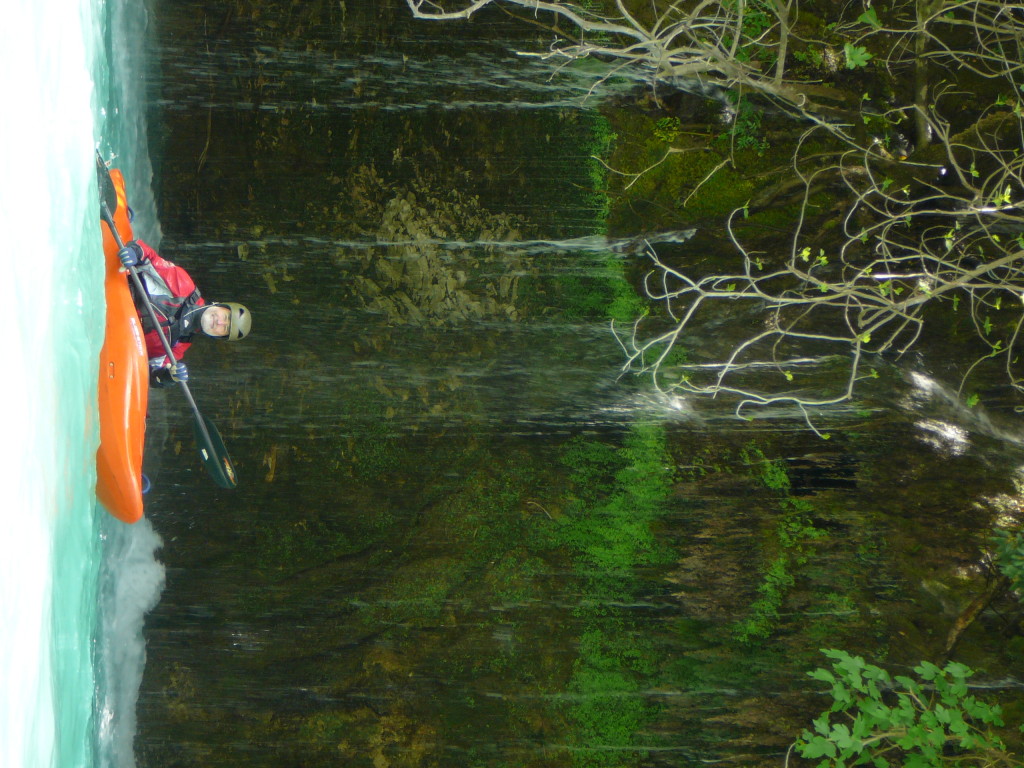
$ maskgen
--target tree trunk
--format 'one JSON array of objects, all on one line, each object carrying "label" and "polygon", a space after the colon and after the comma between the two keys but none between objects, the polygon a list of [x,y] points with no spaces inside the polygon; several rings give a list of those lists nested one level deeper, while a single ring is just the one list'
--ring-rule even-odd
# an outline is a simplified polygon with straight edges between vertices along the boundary
[{"label": "tree trunk", "polygon": [[941,661],[946,662],[963,634],[981,613],[1009,586],[1010,582],[1007,577],[1001,575],[989,584],[984,591],[973,600],[961,613],[955,621],[948,635],[942,654]]}]

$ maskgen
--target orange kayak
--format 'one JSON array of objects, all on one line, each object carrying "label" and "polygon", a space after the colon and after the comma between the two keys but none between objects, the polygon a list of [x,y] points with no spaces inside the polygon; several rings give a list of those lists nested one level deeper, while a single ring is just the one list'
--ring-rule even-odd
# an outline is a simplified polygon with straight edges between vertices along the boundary
[{"label": "orange kayak", "polygon": [[[125,523],[134,523],[143,517],[142,482],[142,463],[149,380],[148,362],[141,323],[130,293],[127,273],[123,271],[117,255],[118,247],[106,224],[101,221],[105,262],[106,325],[104,342],[100,355],[99,386],[100,444],[97,454],[97,497],[108,512]],[[126,199],[124,179],[119,170],[110,170],[117,194],[117,206],[112,215],[122,239],[125,243],[133,238]]]}]

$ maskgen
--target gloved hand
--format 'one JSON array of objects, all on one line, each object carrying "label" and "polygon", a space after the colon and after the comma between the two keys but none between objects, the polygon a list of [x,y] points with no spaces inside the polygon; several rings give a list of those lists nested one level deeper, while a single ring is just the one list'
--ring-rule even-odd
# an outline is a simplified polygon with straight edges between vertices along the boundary
[{"label": "gloved hand", "polygon": [[142,248],[135,240],[127,242],[118,252],[118,256],[123,266],[127,268],[137,266],[143,260],[144,256]]},{"label": "gloved hand", "polygon": [[189,376],[187,367],[185,363],[179,361],[170,367],[170,375],[173,382],[180,383],[184,383],[188,381]]}]

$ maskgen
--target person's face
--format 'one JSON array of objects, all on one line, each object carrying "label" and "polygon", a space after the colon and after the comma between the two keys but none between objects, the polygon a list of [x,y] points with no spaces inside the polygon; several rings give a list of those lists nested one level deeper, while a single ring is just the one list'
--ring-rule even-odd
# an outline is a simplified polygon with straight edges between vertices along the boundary
[{"label": "person's face", "polygon": [[214,336],[218,337],[227,335],[230,323],[230,311],[227,307],[216,306],[208,308],[204,311],[201,317],[201,325],[203,332],[210,336]]}]

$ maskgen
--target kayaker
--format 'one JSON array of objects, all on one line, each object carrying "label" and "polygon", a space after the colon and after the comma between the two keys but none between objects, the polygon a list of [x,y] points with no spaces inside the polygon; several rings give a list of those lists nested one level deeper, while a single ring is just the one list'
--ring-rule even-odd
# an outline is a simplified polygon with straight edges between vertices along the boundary
[{"label": "kayaker", "polygon": [[152,386],[161,387],[188,380],[188,368],[180,359],[190,346],[195,333],[231,341],[239,340],[248,335],[251,325],[250,313],[245,306],[232,302],[206,304],[192,279],[184,269],[161,257],[147,244],[140,240],[131,240],[117,254],[125,267],[135,267],[171,347],[175,360],[169,359],[150,317],[132,285],[133,298],[142,321],[150,364],[150,381]]}]

